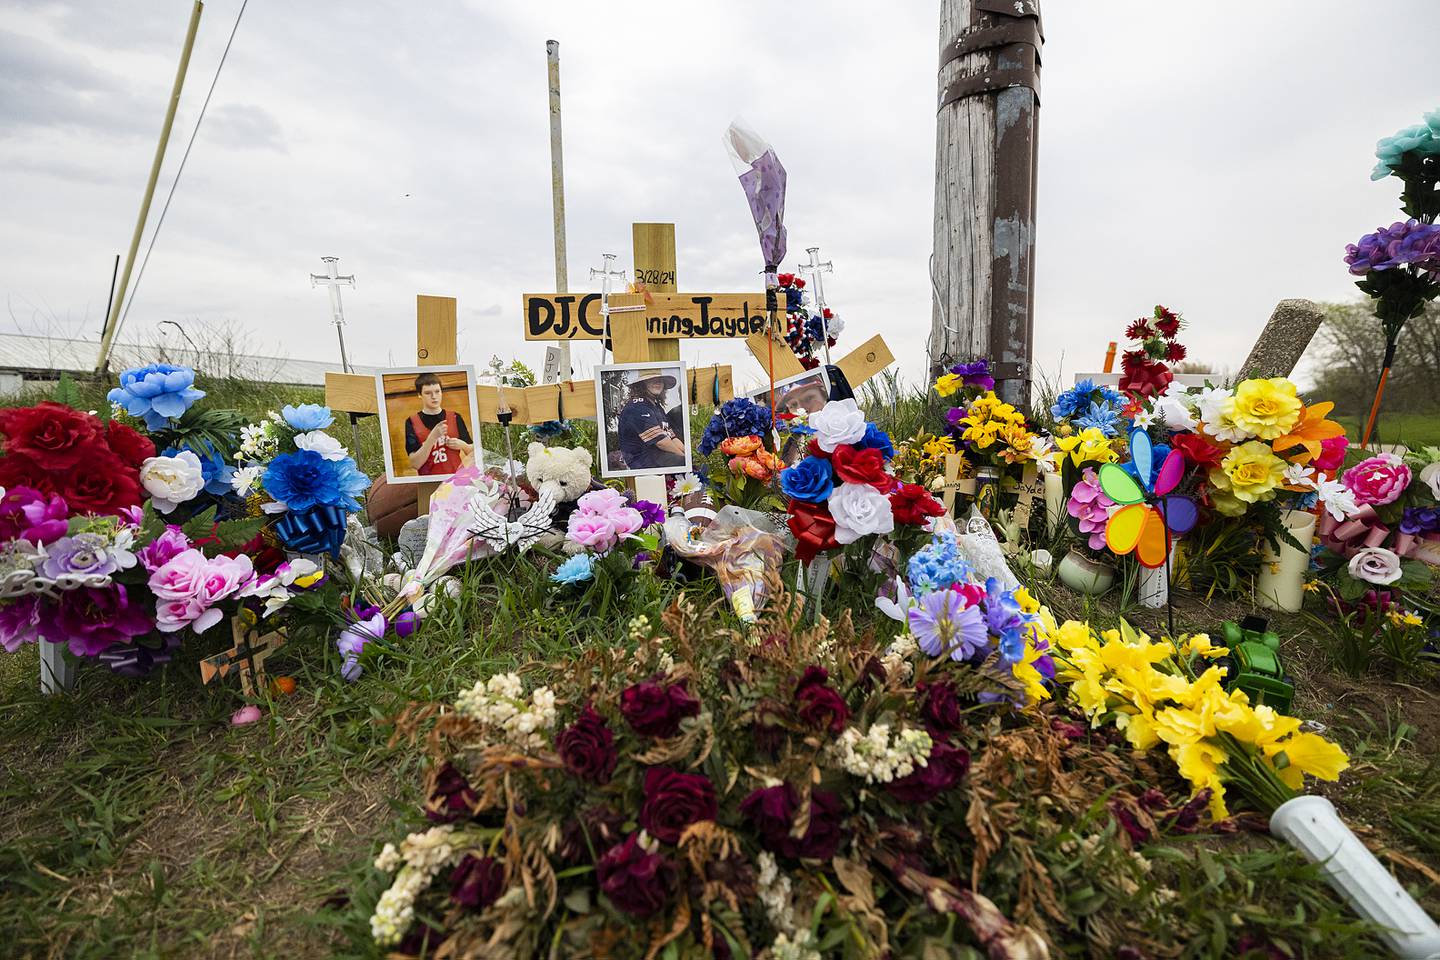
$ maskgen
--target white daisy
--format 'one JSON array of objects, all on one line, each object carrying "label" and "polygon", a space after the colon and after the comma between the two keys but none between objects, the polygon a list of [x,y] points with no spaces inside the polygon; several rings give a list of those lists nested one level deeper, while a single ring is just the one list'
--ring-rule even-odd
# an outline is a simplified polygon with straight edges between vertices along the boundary
[{"label": "white daisy", "polygon": [[672,497],[678,499],[703,491],[703,485],[697,475],[693,473],[688,473],[676,478],[672,492]]}]

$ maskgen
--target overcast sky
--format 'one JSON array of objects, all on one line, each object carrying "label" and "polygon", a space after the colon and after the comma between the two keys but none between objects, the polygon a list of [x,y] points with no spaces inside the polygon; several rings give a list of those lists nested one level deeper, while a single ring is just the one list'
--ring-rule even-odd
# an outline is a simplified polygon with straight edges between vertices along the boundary
[{"label": "overcast sky", "polygon": [[[736,114],[771,140],[789,172],[790,267],[814,244],[837,266],[826,293],[847,324],[840,351],[882,331],[909,376],[919,376],[930,322],[937,2],[727,3],[475,2],[304,4],[252,0],[242,24],[121,339],[137,339],[162,320],[236,325],[254,334],[254,351],[330,361],[337,357],[326,296],[306,279],[332,253],[360,283],[344,299],[353,360],[410,365],[416,292],[459,297],[461,362],[485,363],[493,351],[538,365],[544,348],[521,338],[520,293],[554,286],[544,40],[561,40],[571,290],[591,289],[586,270],[612,251],[629,270],[631,221],[675,221],[680,290],[757,290],[760,260],[752,222],[719,137]],[[1106,342],[1159,301],[1185,313],[1192,357],[1234,368],[1279,298],[1341,299],[1355,294],[1340,259],[1346,242],[1397,217],[1397,181],[1370,183],[1374,141],[1440,105],[1433,55],[1440,5],[1432,0],[1178,3],[1046,0],[1037,246],[1036,362],[1044,373],[1098,368]],[[191,5],[187,1],[48,3],[8,0],[0,14],[0,283],[8,309],[0,329],[97,337],[114,257],[128,245]],[[151,223],[152,227],[237,13],[240,0],[210,0],[205,12]],[[739,345],[710,339],[685,346],[687,362],[733,362],[742,381],[760,372]],[[577,366],[597,361],[598,346],[576,347]]]}]

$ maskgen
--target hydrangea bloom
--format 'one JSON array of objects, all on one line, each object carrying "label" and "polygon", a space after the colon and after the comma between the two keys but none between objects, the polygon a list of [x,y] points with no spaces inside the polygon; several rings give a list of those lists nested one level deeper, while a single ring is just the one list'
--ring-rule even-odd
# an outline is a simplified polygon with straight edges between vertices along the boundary
[{"label": "hydrangea bloom", "polygon": [[167,364],[152,364],[124,371],[120,377],[120,385],[109,391],[107,398],[110,402],[122,406],[129,415],[143,418],[147,428],[152,431],[163,429],[169,421],[180,417],[197,401],[205,396],[205,392],[194,388],[195,372],[192,368]]},{"label": "hydrangea bloom", "polygon": [[771,410],[743,397],[725,402],[712,416],[706,427],[698,449],[702,456],[709,456],[727,437],[748,436],[763,436],[771,430]]},{"label": "hydrangea bloom", "polygon": [[1344,260],[1352,275],[1363,276],[1372,271],[1381,271],[1413,264],[1429,270],[1440,270],[1440,226],[1422,223],[1414,218],[1404,222],[1398,222],[1361,237],[1357,243],[1347,245]]},{"label": "hydrangea bloom", "polygon": [[972,574],[971,566],[959,553],[954,533],[946,531],[938,534],[930,544],[915,553],[908,563],[907,572],[911,588],[917,593],[929,590],[947,589],[953,584],[966,582]]},{"label": "hydrangea bloom", "polygon": [[266,471],[262,484],[271,497],[295,511],[302,511],[318,505],[339,506],[351,511],[358,511],[360,507],[355,497],[367,489],[370,483],[351,460],[331,461],[313,451],[302,450],[277,456]]}]

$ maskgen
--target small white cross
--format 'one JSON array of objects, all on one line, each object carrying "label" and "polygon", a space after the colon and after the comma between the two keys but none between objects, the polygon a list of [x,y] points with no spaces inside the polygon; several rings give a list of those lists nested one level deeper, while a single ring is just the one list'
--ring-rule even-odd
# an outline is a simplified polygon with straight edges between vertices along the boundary
[{"label": "small white cross", "polygon": [[342,276],[338,275],[338,257],[326,256],[321,259],[327,266],[327,274],[310,274],[312,288],[322,285],[327,286],[332,310],[332,322],[336,325],[339,338],[342,357],[342,371],[349,373],[351,369],[348,363],[343,335],[344,318],[340,290],[341,284],[355,288],[355,279],[353,275]]},{"label": "small white cross", "polygon": [[823,344],[826,365],[830,365],[828,323],[824,316],[825,302],[822,277],[823,273],[833,273],[833,263],[829,261],[821,262],[819,258],[819,247],[806,248],[810,258],[809,264],[800,265],[799,270],[810,278],[816,305],[824,335]]}]

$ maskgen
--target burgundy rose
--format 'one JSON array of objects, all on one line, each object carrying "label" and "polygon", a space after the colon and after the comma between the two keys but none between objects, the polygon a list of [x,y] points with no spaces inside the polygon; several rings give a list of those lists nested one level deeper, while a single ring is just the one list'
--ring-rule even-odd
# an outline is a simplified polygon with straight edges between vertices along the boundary
[{"label": "burgundy rose", "polygon": [[888,791],[895,799],[908,804],[923,804],[929,802],[958,784],[968,770],[970,760],[968,750],[938,741],[933,746],[926,766],[888,784]]},{"label": "burgundy rose", "polygon": [[647,681],[627,687],[621,694],[621,713],[636,732],[646,736],[668,738],[678,734],[682,718],[698,716],[701,703],[689,694],[685,680],[675,684],[664,684]]},{"label": "burgundy rose", "polygon": [[0,486],[10,489],[21,487],[31,488],[44,495],[57,494],[56,478],[30,458],[17,453],[7,452],[0,458]]},{"label": "burgundy rose", "polygon": [[797,685],[794,696],[796,712],[802,722],[817,729],[827,729],[832,733],[838,733],[843,730],[849,717],[849,710],[842,697],[828,685],[828,673],[823,667],[809,666],[805,671]]},{"label": "burgundy rose", "polygon": [[707,776],[681,773],[662,767],[653,767],[646,771],[644,782],[644,798],[637,821],[652,836],[667,843],[677,844],[684,830],[693,823],[716,819],[717,803],[713,785]]},{"label": "burgundy rose", "polygon": [[79,513],[116,514],[123,508],[141,503],[141,492],[137,471],[127,467],[115,456],[107,450],[100,450],[73,465],[68,471],[53,478],[56,490],[63,496],[73,511]]},{"label": "burgundy rose", "polygon": [[146,459],[156,456],[156,449],[152,441],[129,426],[117,420],[110,420],[106,427],[105,439],[108,446],[119,458],[124,463],[133,469],[138,470]]},{"label": "burgundy rose", "polygon": [[803,836],[796,838],[791,833],[799,806],[799,797],[794,787],[787,783],[754,791],[742,802],[740,810],[760,836],[761,845],[770,852],[789,857],[827,860],[833,857],[841,841],[841,802],[835,794],[819,789],[812,790],[809,823]]},{"label": "burgundy rose", "polygon": [[47,401],[32,407],[0,410],[0,433],[5,435],[4,448],[6,453],[26,456],[51,471],[65,471],[93,453],[99,436],[99,419],[64,404]]},{"label": "burgundy rose", "polygon": [[611,807],[600,805],[583,811],[566,821],[563,827],[557,853],[561,860],[567,863],[594,863],[601,852],[607,850],[619,841],[622,835],[625,817]]},{"label": "burgundy rose", "polygon": [[556,747],[569,772],[580,779],[596,785],[604,785],[610,781],[618,759],[613,734],[604,719],[588,703],[576,721],[560,733],[556,739]]},{"label": "burgundy rose", "polygon": [[962,711],[956,688],[950,680],[943,680],[936,683],[923,682],[916,684],[916,691],[923,696],[921,707],[921,715],[933,738],[940,739],[936,734],[948,735],[958,730],[962,724]]},{"label": "burgundy rose", "polygon": [[596,864],[596,875],[602,891],[616,908],[635,917],[643,918],[652,915],[663,907],[676,888],[677,878],[675,867],[659,854],[647,852],[640,844],[638,833],[634,833],[605,853]]},{"label": "burgundy rose", "polygon": [[1119,825],[1129,836],[1134,844],[1138,845],[1148,843],[1151,839],[1151,833],[1127,806],[1118,800],[1112,800],[1108,807],[1113,817]]},{"label": "burgundy rose", "polygon": [[111,645],[129,643],[134,637],[149,633],[154,627],[153,620],[138,603],[129,597],[123,585],[114,584],[108,587],[96,588],[88,587],[62,592],[51,619],[54,629],[41,631],[48,637],[65,638],[72,653],[78,656],[97,656]]},{"label": "burgundy rose", "polygon": [[433,822],[450,823],[471,817],[479,799],[464,774],[447,761],[438,768],[424,808],[427,818]]},{"label": "burgundy rose", "polygon": [[490,856],[480,858],[467,854],[456,867],[451,876],[451,900],[458,905],[474,911],[483,911],[497,900],[506,890],[504,865]]}]

